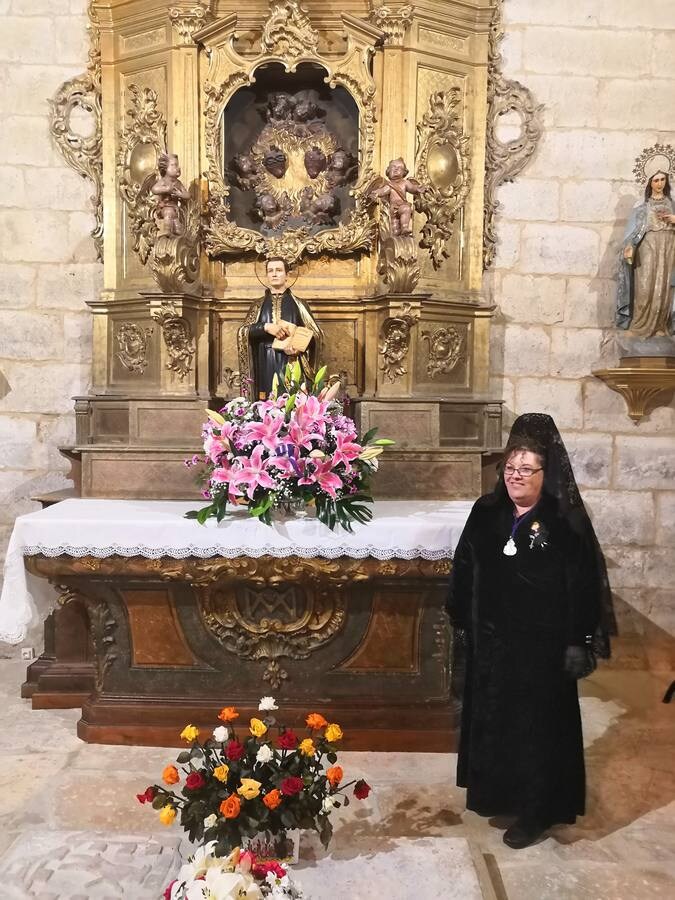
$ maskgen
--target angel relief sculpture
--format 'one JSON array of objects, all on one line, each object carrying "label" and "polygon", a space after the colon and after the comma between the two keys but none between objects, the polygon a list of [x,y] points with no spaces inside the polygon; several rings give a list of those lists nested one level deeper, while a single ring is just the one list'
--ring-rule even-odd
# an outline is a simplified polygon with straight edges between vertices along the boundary
[{"label": "angel relief sculpture", "polygon": [[181,219],[180,208],[186,204],[190,199],[189,193],[180,180],[181,171],[177,154],[163,153],[159,156],[157,165],[160,177],[152,184],[151,192],[158,197],[156,216],[160,235],[180,235],[184,233],[186,227]]},{"label": "angel relief sculpture", "polygon": [[243,213],[250,224],[266,236],[279,235],[285,228],[303,228],[313,231],[337,225],[345,204],[349,202],[349,186],[357,180],[358,168],[354,155],[343,145],[354,143],[355,134],[345,134],[342,141],[335,128],[328,127],[330,101],[320,102],[318,90],[305,88],[294,93],[287,91],[276,91],[269,94],[263,103],[257,102],[258,115],[263,114],[265,123],[251,146],[243,146],[231,157],[226,173],[229,184],[244,196],[234,198],[235,212]]}]

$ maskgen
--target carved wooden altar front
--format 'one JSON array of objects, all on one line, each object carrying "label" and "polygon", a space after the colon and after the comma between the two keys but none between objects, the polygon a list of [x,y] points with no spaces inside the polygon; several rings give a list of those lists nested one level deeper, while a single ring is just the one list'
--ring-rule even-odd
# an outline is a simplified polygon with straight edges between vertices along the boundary
[{"label": "carved wooden altar front", "polygon": [[[235,335],[252,300],[261,295],[262,260],[279,254],[297,269],[296,294],[308,301],[326,336],[324,363],[342,380],[363,429],[376,424],[397,443],[384,459],[375,496],[466,497],[480,493],[482,458],[501,444],[501,398],[490,396],[488,367],[491,308],[481,297],[483,270],[493,257],[497,185],[516,174],[532,151],[538,134],[535,108],[523,87],[504,80],[499,71],[499,0],[421,0],[417,2],[254,0],[243,6],[233,0],[91,0],[91,51],[88,72],[62,86],[53,103],[53,134],[71,164],[94,182],[96,223],[93,235],[104,263],[105,290],[88,302],[94,317],[93,392],[76,400],[77,444],[67,452],[82,465],[81,489],[83,496],[190,497],[197,491],[181,459],[197,450],[204,407],[241,393]],[[375,199],[389,161],[401,157],[418,185],[411,235],[396,235],[391,208]],[[521,138],[503,143],[497,136],[497,118],[514,108],[524,119]],[[175,200],[162,186],[160,162],[166,152],[177,154],[181,171]],[[94,117],[92,136],[84,138],[71,127],[71,114],[78,106]],[[177,224],[168,228],[162,211],[168,204]]]},{"label": "carved wooden altar front", "polygon": [[286,725],[302,726],[308,710],[319,708],[343,725],[350,749],[447,751],[453,748],[456,710],[450,696],[449,637],[444,609],[450,560],[260,558],[211,559],[59,557],[25,557],[29,570],[58,584],[61,595],[45,657],[32,665],[22,694],[32,697],[33,708],[83,706],[77,734],[88,742],[175,745],[186,721],[210,730],[224,702],[237,704],[244,717],[256,715],[260,695],[268,693],[281,697]]}]

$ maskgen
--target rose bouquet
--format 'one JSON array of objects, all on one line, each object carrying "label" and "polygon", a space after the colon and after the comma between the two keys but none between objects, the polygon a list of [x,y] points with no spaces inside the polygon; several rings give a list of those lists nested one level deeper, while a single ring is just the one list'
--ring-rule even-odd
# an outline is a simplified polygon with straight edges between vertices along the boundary
[{"label": "rose bouquet", "polygon": [[345,783],[343,770],[337,763],[336,744],[344,737],[340,725],[328,722],[320,713],[311,713],[306,717],[307,734],[303,737],[277,723],[271,712],[278,709],[272,697],[261,699],[259,710],[266,714],[264,718],[251,718],[245,735],[238,736],[234,723],[241,715],[234,707],[225,707],[218,716],[222,722],[204,742],[199,741],[199,728],[188,724],[180,736],[192,745],[177,756],[176,764],[167,765],[162,774],[163,785],[154,784],[136,797],[140,803],[151,803],[163,824],[170,825],[178,818],[192,841],[213,841],[214,854],[221,858],[262,832],[280,836],[293,829],[313,829],[326,847],[332,835],[330,816],[333,809],[350,803],[345,790],[353,786],[353,796],[364,800],[371,788],[362,780]]},{"label": "rose bouquet", "polygon": [[300,364],[287,365],[283,385],[276,377],[268,399],[252,402],[243,397],[229,401],[219,412],[207,411],[209,417],[203,428],[204,454],[185,461],[187,465],[203,465],[203,496],[212,502],[200,510],[186,513],[203,524],[211,516],[221,522],[229,504],[247,506],[251,515],[270,525],[274,508],[294,508],[314,504],[318,518],[332,530],[337,523],[350,532],[354,521],[365,523],[372,518],[369,478],[378,466],[378,457],[385,446],[394,443],[385,439],[375,440],[376,428],[359,439],[353,420],[344,414],[342,404],[336,399],[340,384],[326,385],[326,366],[320,370],[310,388],[302,379]]},{"label": "rose bouquet", "polygon": [[236,848],[226,857],[215,856],[215,842],[212,841],[197,850],[181,868],[176,877],[164,892],[164,900],[260,900],[265,897],[274,900],[300,900],[303,896],[302,891],[291,879],[286,868],[277,862],[260,862],[253,853]]}]

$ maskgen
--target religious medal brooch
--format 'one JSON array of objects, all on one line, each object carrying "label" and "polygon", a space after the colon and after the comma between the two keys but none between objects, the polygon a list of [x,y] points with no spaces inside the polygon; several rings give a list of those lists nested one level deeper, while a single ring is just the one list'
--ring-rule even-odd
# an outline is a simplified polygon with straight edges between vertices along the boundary
[{"label": "religious medal brooch", "polygon": [[548,534],[542,524],[535,520],[532,523],[530,527],[529,538],[529,549],[531,550],[537,548],[543,549],[547,547],[547,540]]}]

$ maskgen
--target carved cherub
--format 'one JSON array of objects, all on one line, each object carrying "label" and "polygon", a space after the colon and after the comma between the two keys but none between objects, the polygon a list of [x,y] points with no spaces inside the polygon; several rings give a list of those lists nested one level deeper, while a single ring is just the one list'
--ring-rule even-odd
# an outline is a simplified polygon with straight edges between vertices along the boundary
[{"label": "carved cherub", "polygon": [[334,219],[340,212],[340,200],[331,193],[325,193],[315,196],[312,189],[308,187],[303,192],[300,208],[303,215],[312,225],[326,225],[333,224]]},{"label": "carved cherub", "polygon": [[161,177],[153,184],[151,190],[159,199],[156,214],[160,234],[169,235],[180,235],[184,233],[185,227],[180,217],[180,205],[190,200],[190,195],[180,180],[181,171],[177,154],[162,153],[158,160],[158,169]]},{"label": "carved cherub", "polygon": [[319,106],[313,91],[301,91],[296,95],[293,113],[293,131],[299,138],[326,131],[326,126],[322,120],[326,115],[326,110]]},{"label": "carved cherub", "polygon": [[280,202],[275,198],[273,194],[267,192],[257,196],[253,208],[253,212],[256,217],[261,219],[265,228],[272,231],[280,227],[287,220],[289,213],[289,205],[286,197]]},{"label": "carved cherub", "polygon": [[292,118],[295,105],[295,101],[291,94],[283,92],[279,92],[270,95],[267,106],[267,121],[272,125],[287,122]]},{"label": "carved cherub", "polygon": [[328,162],[328,167],[326,171],[326,177],[328,184],[332,187],[338,187],[353,181],[357,174],[357,164],[353,155],[342,148],[338,148],[330,156]]},{"label": "carved cherub", "polygon": [[229,171],[230,181],[242,190],[248,190],[252,188],[258,180],[258,171],[256,163],[251,154],[236,154],[230,162]]},{"label": "carved cherub", "polygon": [[409,171],[404,160],[400,157],[391,161],[387,167],[385,179],[379,178],[369,192],[371,197],[383,200],[388,203],[390,214],[391,232],[394,237],[412,235],[412,223],[413,207],[407,200],[407,193],[418,194],[424,190],[417,180],[406,177]]}]

